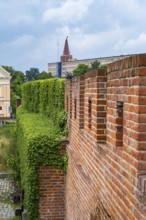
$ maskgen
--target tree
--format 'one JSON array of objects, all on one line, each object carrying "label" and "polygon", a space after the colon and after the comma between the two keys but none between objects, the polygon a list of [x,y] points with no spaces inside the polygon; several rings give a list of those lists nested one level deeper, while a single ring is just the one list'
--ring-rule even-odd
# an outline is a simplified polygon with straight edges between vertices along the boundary
[{"label": "tree", "polygon": [[53,73],[49,72],[50,73],[43,71],[39,74],[38,73],[38,78],[36,79],[42,80],[40,79],[45,79],[52,78],[52,74]]},{"label": "tree", "polygon": [[16,103],[17,99],[23,98],[22,97],[22,86],[24,83],[24,74],[20,71],[18,71],[16,70],[14,75],[13,76],[11,80],[11,104],[13,111],[13,113],[16,113]]},{"label": "tree", "polygon": [[100,66],[100,62],[97,60],[95,60],[95,61],[91,63],[90,71],[91,70],[98,69]]},{"label": "tree", "polygon": [[22,86],[24,82],[24,74],[20,71],[16,71],[15,74],[14,78],[11,79],[11,90],[19,97],[17,98],[21,98],[22,97],[21,90]]},{"label": "tree", "polygon": [[[75,70],[73,70],[73,76],[78,76],[82,75],[87,72],[91,70],[97,69],[100,68],[106,68],[106,65],[101,65],[101,63],[97,60],[96,60],[90,64],[90,68],[88,65],[84,64],[79,64]],[[68,78],[68,77],[69,76],[65,77]]]},{"label": "tree", "polygon": [[89,66],[85,64],[79,64],[75,70],[73,70],[73,76],[78,76],[82,75],[90,70]]},{"label": "tree", "polygon": [[11,79],[11,94],[10,92],[11,100],[11,104],[14,115],[16,112],[16,101],[17,99],[22,97],[22,86],[24,82],[24,73],[20,71],[16,70],[12,67],[7,66],[3,66],[4,69],[9,72],[12,78]]},{"label": "tree", "polygon": [[9,72],[12,78],[11,77],[11,82],[15,81],[16,80],[18,84],[20,84],[24,83],[24,73],[18,70],[15,70],[13,67],[9,66],[2,66],[5,70]]},{"label": "tree", "polygon": [[30,70],[27,70],[25,73],[27,74],[25,75],[26,81],[37,80],[38,79],[38,75],[39,73],[40,75],[39,70],[38,68],[30,68]]}]

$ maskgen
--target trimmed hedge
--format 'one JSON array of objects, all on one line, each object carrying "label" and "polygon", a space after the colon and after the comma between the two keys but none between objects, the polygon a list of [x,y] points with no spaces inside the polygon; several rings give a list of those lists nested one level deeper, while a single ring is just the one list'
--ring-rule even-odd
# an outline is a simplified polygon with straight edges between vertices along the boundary
[{"label": "trimmed hedge", "polygon": [[55,124],[61,129],[63,129],[65,124],[66,124],[66,115],[64,109],[64,79],[53,78],[53,79],[44,80],[40,81],[32,81],[28,82],[23,85],[22,93],[23,101],[23,106],[28,112],[32,112],[44,114],[45,115],[54,121]]},{"label": "trimmed hedge", "polygon": [[62,137],[67,132],[65,127],[67,118],[66,114],[64,110],[64,79],[53,78],[53,79],[42,80],[38,81],[32,81],[28,82],[23,85],[22,94],[22,107],[18,108],[17,113],[17,143],[20,161],[21,185],[25,192],[25,199],[24,204],[27,211],[29,220],[33,220],[37,219],[38,215],[38,203],[39,199],[37,170],[39,166],[43,165],[47,165],[57,167],[65,170],[67,163],[67,157],[59,155],[60,148],[59,144]]},{"label": "trimmed hedge", "polygon": [[28,215],[28,219],[31,220],[37,219],[38,213],[38,202],[39,198],[38,185],[37,168],[42,165],[54,166],[65,170],[66,166],[66,156],[60,156],[59,153],[60,149],[59,144],[59,140],[61,139],[61,135],[60,130],[55,127],[52,120],[48,120],[45,116],[39,114],[31,113],[27,113],[22,107],[17,110],[17,143],[20,160],[21,180],[21,185],[25,192],[24,201],[25,207],[27,211]]}]

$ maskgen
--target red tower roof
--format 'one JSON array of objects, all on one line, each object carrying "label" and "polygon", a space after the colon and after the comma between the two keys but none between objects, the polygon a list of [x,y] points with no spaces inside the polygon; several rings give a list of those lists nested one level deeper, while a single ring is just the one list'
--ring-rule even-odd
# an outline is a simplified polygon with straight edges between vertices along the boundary
[{"label": "red tower roof", "polygon": [[65,41],[64,49],[63,54],[64,55],[70,55],[69,47],[68,42],[68,36]]},{"label": "red tower roof", "polygon": [[72,60],[72,55],[70,54],[68,40],[68,36],[65,41],[64,50],[63,49],[63,54],[60,58],[62,63],[63,62],[70,61]]}]

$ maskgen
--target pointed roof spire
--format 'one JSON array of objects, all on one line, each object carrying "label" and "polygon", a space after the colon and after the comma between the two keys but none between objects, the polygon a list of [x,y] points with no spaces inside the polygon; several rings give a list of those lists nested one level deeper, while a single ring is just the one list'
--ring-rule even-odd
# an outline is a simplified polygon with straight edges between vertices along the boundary
[{"label": "pointed roof spire", "polygon": [[63,55],[70,55],[69,47],[68,42],[68,37],[67,35],[65,42],[64,48]]},{"label": "pointed roof spire", "polygon": [[72,60],[72,55],[70,54],[68,41],[68,37],[67,35],[64,46],[63,54],[60,58],[62,63],[63,62],[64,62]]}]

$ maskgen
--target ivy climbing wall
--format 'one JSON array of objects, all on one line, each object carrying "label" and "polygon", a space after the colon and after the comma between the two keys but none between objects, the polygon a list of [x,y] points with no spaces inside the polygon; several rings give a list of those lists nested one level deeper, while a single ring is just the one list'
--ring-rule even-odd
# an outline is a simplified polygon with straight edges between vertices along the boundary
[{"label": "ivy climbing wall", "polygon": [[[49,79],[51,80],[34,81],[24,84],[23,89],[22,106],[17,109],[17,146],[19,154],[21,179],[21,188],[25,191],[24,204],[29,220],[55,219],[64,219],[65,213],[65,199],[64,195],[65,179],[65,175],[67,160],[65,148],[61,141],[65,139],[66,131],[65,127],[66,123],[66,114],[64,110],[64,79]],[[59,209],[59,204],[61,205],[61,209]]]}]

